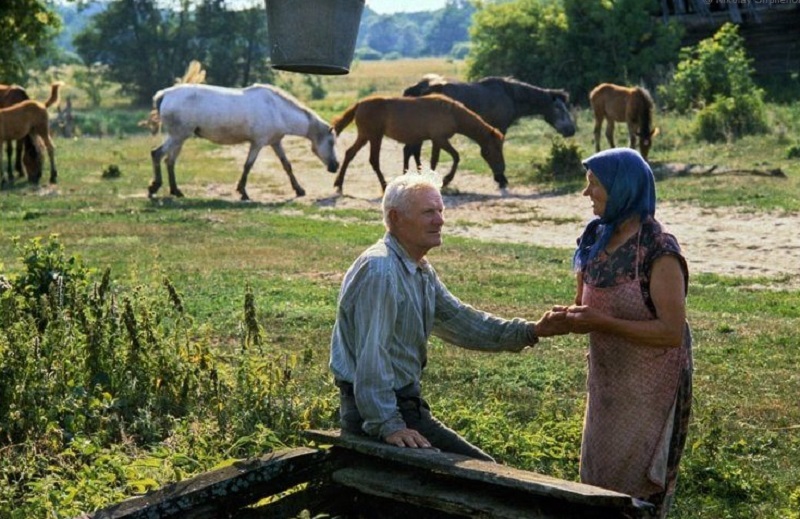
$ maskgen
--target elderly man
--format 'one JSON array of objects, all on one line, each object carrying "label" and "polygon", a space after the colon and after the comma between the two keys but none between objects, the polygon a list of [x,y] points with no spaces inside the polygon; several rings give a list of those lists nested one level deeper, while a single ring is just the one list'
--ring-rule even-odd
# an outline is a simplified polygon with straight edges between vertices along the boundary
[{"label": "elderly man", "polygon": [[493,462],[491,457],[434,418],[427,403],[421,396],[421,376],[427,361],[427,341],[431,334],[463,348],[490,351],[519,351],[538,342],[539,337],[560,334],[567,331],[563,313],[547,313],[536,323],[519,318],[506,320],[478,310],[462,302],[448,291],[425,256],[430,249],[441,245],[444,207],[440,191],[441,182],[435,173],[401,175],[387,185],[382,202],[384,224],[387,230],[383,238],[360,255],[346,273],[339,296],[337,317],[332,334],[330,366],[340,393],[340,418],[343,431],[372,436],[399,447],[433,448]]}]

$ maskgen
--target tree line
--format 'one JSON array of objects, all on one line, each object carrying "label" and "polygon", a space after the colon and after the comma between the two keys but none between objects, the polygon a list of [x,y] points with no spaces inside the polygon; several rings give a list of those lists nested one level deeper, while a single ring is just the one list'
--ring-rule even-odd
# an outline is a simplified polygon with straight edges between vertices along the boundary
[{"label": "tree line", "polygon": [[[272,82],[272,74],[268,60],[267,23],[263,0],[232,1],[228,0],[113,0],[106,2],[77,1],[53,7],[47,0],[9,0],[0,10],[0,25],[16,29],[2,32],[0,44],[0,71],[4,83],[25,83],[30,69],[44,69],[54,64],[73,63],[86,66],[92,74],[120,84],[124,94],[129,95],[138,104],[147,104],[154,92],[181,75],[191,60],[200,61],[207,72],[207,82],[224,86],[243,86],[258,82]],[[463,57],[474,6],[466,0],[449,0],[445,7],[436,11],[381,15],[365,7],[358,36],[356,58],[375,59],[448,55],[460,44]]]},{"label": "tree line", "polygon": [[[439,11],[380,15],[365,7],[357,41],[357,59],[378,59],[445,55],[467,59],[467,76],[474,78],[490,75],[509,75],[540,86],[564,88],[582,100],[593,85],[603,81],[657,83],[677,61],[681,31],[679,25],[660,21],[658,0],[621,0],[613,2],[587,2],[580,0],[516,0],[508,1],[451,0]],[[16,24],[20,31],[2,31],[9,45],[0,45],[0,72],[6,82],[24,82],[26,71],[40,64],[40,68],[70,60],[102,72],[106,80],[117,82],[137,104],[148,103],[152,93],[180,76],[189,62],[197,59],[206,69],[208,82],[225,86],[244,86],[257,81],[270,82],[272,78],[268,64],[267,23],[263,0],[238,1],[226,0],[112,0],[102,3],[80,0],[60,6],[55,13],[47,0],[9,0],[0,10],[0,22],[5,27],[16,27],[10,20],[24,20],[28,25]],[[54,44],[63,24],[71,39]]]}]

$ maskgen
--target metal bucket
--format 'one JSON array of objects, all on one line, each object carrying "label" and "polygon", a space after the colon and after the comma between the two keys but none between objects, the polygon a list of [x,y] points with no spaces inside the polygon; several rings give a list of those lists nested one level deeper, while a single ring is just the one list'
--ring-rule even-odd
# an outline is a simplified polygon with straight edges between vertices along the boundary
[{"label": "metal bucket", "polygon": [[365,0],[265,0],[267,14],[268,34],[272,67],[281,70],[313,74],[338,75],[347,74],[354,54],[358,31]]}]

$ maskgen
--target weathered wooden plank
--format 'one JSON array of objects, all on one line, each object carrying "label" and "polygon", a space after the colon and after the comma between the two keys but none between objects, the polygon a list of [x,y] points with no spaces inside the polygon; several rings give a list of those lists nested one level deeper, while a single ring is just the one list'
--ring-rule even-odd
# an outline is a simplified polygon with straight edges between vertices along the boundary
[{"label": "weathered wooden plank", "polygon": [[81,517],[95,519],[159,519],[176,517],[187,518],[216,517],[225,516],[231,511],[318,477],[330,456],[328,452],[303,447],[294,449],[277,451],[261,457],[236,462],[230,466],[207,472],[181,482],[168,485],[145,495],[132,498],[112,506]]},{"label": "weathered wooden plank", "polygon": [[550,497],[569,502],[594,506],[624,508],[635,506],[633,500],[630,496],[593,486],[564,480],[499,464],[482,461],[463,456],[426,449],[398,448],[370,438],[335,431],[308,430],[303,434],[323,445],[334,445],[379,458],[394,461],[421,468],[500,487],[519,490],[539,496]]},{"label": "weathered wooden plank", "polygon": [[521,503],[508,500],[495,496],[488,492],[477,493],[475,489],[462,484],[458,488],[451,484],[429,477],[417,477],[410,473],[394,468],[387,470],[371,467],[360,466],[356,468],[346,468],[335,471],[332,476],[335,482],[357,489],[364,493],[424,507],[466,517],[489,517],[497,519],[518,519],[522,517],[541,519],[565,519],[564,515],[551,515],[538,504],[530,502],[527,507]]}]

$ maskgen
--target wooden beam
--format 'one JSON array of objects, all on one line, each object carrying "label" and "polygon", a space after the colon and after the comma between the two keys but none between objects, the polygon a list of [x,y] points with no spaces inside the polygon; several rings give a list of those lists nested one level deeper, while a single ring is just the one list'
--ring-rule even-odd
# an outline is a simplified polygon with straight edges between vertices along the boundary
[{"label": "wooden beam", "polygon": [[233,510],[244,507],[251,503],[319,477],[329,457],[329,453],[303,447],[274,452],[261,457],[235,462],[229,466],[201,474],[187,480],[165,486],[145,495],[132,498],[112,506],[81,517],[91,519],[161,519],[177,517],[195,519],[227,516]]},{"label": "wooden beam", "polygon": [[[477,460],[469,457],[426,449],[399,448],[367,437],[332,431],[308,430],[304,434],[322,445],[334,445],[379,458],[402,463],[406,465],[420,468],[501,488],[514,489],[538,496],[558,499],[566,502],[592,506],[624,508],[636,506],[631,496],[593,486],[564,480],[499,464]],[[493,491],[487,486],[485,495]]]}]

